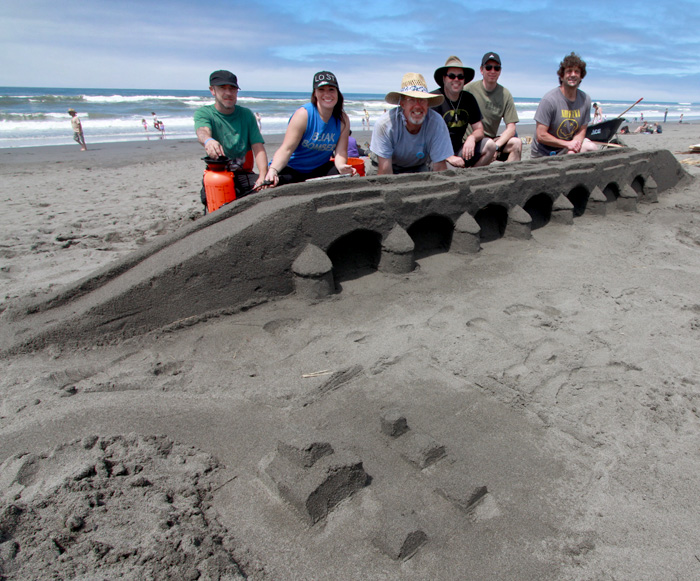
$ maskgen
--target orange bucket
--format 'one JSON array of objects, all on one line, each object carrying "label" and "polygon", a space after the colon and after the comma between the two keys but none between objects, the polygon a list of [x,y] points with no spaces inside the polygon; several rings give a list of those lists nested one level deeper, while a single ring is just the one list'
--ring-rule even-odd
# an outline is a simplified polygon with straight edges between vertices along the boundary
[{"label": "orange bucket", "polygon": [[365,167],[364,160],[360,158],[348,158],[347,163],[351,166],[355,168],[357,172],[360,176],[365,176]]}]

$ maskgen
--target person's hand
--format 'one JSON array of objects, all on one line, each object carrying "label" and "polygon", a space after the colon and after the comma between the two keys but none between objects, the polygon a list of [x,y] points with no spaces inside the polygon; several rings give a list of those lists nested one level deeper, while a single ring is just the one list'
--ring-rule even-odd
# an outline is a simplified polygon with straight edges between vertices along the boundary
[{"label": "person's hand", "polygon": [[451,165],[456,167],[463,168],[465,167],[465,161],[462,157],[453,155],[453,156],[448,157],[445,161]]},{"label": "person's hand", "polygon": [[578,153],[580,152],[582,143],[578,140],[573,140],[567,143],[567,149],[568,149],[570,153]]},{"label": "person's hand", "polygon": [[473,157],[475,149],[475,141],[473,137],[469,136],[463,145],[462,152],[462,157],[467,160],[471,159]]},{"label": "person's hand", "polygon": [[338,168],[340,174],[348,174],[352,176],[358,175],[358,174],[357,170],[352,166],[347,164]]},{"label": "person's hand", "polygon": [[253,191],[257,191],[262,190],[273,187],[277,185],[272,182],[265,179],[266,176],[260,176],[256,181],[254,186]]},{"label": "person's hand", "polygon": [[[279,178],[276,170],[270,166],[265,176],[263,181],[269,182],[269,185],[265,187],[273,187],[277,186],[279,182]],[[257,186],[257,181],[256,184]]]},{"label": "person's hand", "polygon": [[217,158],[225,155],[222,145],[219,142],[212,138],[208,138],[205,142],[204,149],[208,156],[213,159],[217,159]]}]

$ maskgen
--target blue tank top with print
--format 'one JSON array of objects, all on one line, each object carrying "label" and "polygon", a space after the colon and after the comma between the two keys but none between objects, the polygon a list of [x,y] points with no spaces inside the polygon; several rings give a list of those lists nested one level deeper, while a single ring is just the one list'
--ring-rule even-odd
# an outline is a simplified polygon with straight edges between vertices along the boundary
[{"label": "blue tank top with print", "polygon": [[288,163],[291,168],[300,172],[310,172],[329,161],[340,137],[341,129],[341,124],[339,120],[332,116],[327,123],[323,121],[316,107],[311,102],[302,106],[307,110],[308,118],[306,130],[297,148],[292,154]]}]

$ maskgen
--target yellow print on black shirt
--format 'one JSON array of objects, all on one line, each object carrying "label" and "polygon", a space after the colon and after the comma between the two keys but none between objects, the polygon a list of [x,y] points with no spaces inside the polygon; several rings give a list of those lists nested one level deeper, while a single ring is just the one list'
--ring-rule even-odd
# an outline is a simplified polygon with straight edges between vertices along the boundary
[{"label": "yellow print on black shirt", "polygon": [[559,112],[563,119],[556,131],[556,137],[565,140],[571,140],[578,130],[579,128],[579,120],[581,117],[581,113],[579,109],[575,110],[563,109]]}]

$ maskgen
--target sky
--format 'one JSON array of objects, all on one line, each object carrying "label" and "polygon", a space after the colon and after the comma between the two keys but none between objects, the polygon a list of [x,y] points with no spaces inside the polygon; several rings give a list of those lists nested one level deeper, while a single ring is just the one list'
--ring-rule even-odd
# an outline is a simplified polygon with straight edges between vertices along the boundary
[{"label": "sky", "polygon": [[651,100],[675,102],[700,102],[700,0],[619,0],[575,2],[558,0],[489,0],[484,2],[439,0],[374,0],[370,2],[340,2],[333,0],[210,0],[202,3],[189,0],[136,1],[130,0],[0,0],[0,86],[87,88],[206,89],[210,71],[226,68],[237,74],[242,91],[310,91],[313,74],[323,69],[334,72],[344,93],[385,93],[399,89],[404,72],[419,72],[434,89],[433,74],[453,54],[477,72],[484,52],[496,51],[504,64],[500,82],[516,97],[539,97],[558,84],[556,73],[561,59],[573,50],[587,62],[587,75],[580,87],[595,100]]}]

